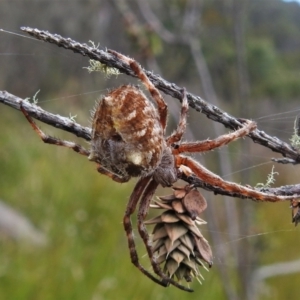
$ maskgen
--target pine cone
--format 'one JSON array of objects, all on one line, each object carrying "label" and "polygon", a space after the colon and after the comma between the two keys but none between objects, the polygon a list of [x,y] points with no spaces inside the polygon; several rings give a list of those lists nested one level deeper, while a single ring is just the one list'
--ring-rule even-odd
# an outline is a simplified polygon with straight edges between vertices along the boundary
[{"label": "pine cone", "polygon": [[206,201],[197,189],[192,186],[188,185],[184,187],[173,187],[174,193],[168,196],[158,197],[150,207],[158,209],[166,210],[159,216],[146,221],[145,224],[155,224],[152,234],[153,251],[159,264],[164,264],[163,270],[170,278],[180,280],[184,279],[190,283],[194,277],[201,283],[201,279],[204,279],[201,274],[198,267],[201,266],[207,270],[203,262],[207,263],[210,268],[212,265],[212,252],[207,240],[202,235],[197,225],[207,224],[198,215],[205,210],[207,206]]}]

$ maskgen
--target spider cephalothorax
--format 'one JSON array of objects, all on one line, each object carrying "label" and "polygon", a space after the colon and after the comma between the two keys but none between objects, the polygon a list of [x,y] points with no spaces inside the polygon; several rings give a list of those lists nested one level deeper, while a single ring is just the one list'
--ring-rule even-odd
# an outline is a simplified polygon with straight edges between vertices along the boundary
[{"label": "spider cephalothorax", "polygon": [[[91,146],[91,150],[87,150],[80,145],[75,143],[58,139],[44,134],[38,127],[21,104],[21,109],[33,128],[44,142],[70,148],[94,161],[98,164],[97,170],[118,182],[126,182],[132,177],[140,177],[131,195],[127,205],[123,221],[128,241],[132,263],[143,273],[157,283],[167,287],[170,283],[181,289],[191,291],[177,282],[183,279],[189,281],[199,274],[197,265],[204,266],[201,260],[212,266],[212,255],[208,243],[197,228],[197,224],[204,224],[199,215],[206,207],[205,201],[199,192],[192,186],[180,188],[173,187],[175,193],[167,197],[161,197],[159,202],[155,202],[154,207],[166,210],[162,215],[146,223],[145,219],[149,209],[151,200],[158,185],[171,186],[183,174],[196,177],[206,184],[227,192],[262,201],[278,201],[292,199],[292,196],[281,196],[260,192],[251,187],[225,181],[190,157],[181,154],[208,151],[227,144],[248,134],[256,128],[256,124],[250,121],[240,120],[243,125],[235,131],[221,136],[213,140],[208,140],[182,143],[181,139],[186,127],[186,118],[188,107],[188,102],[185,90],[182,90],[182,105],[179,123],[175,131],[168,137],[164,136],[167,120],[167,106],[160,93],[151,82],[137,62],[114,51],[109,52],[128,65],[149,91],[157,107],[149,101],[139,88],[131,85],[125,85],[113,90],[100,100],[93,115]],[[130,218],[138,206],[137,221],[138,230],[147,251],[155,276],[140,264],[134,241],[132,226]],[[153,248],[145,224],[156,224],[153,233]],[[294,204],[297,222],[299,203]],[[160,267],[165,262],[164,268]]]}]

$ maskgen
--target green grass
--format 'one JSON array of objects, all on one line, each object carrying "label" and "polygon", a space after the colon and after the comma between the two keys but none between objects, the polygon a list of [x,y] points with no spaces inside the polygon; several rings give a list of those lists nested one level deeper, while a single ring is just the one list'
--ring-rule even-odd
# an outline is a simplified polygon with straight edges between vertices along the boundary
[{"label": "green grass", "polygon": [[[206,280],[203,286],[195,282],[192,286],[196,290],[194,294],[185,293],[173,287],[163,288],[154,283],[144,276],[131,264],[122,219],[126,204],[134,183],[118,184],[97,173],[94,165],[85,158],[67,149],[44,144],[38,138],[21,114],[3,106],[0,111],[0,163],[1,167],[0,180],[0,197],[8,204],[28,217],[37,227],[45,232],[50,240],[48,246],[41,248],[21,244],[6,238],[0,240],[0,299],[24,300],[49,299],[89,299],[93,300],[112,299],[199,299],[200,294],[203,299],[222,299],[222,288],[215,272],[204,272]],[[149,266],[144,250],[139,243],[142,264]],[[42,123],[43,130],[52,134],[53,130]],[[66,137],[63,132],[55,131],[55,136]],[[72,135],[66,138],[73,139]]]},{"label": "green grass", "polygon": [[[122,184],[115,183],[106,177],[97,173],[95,165],[69,149],[45,144],[41,142],[21,113],[1,105],[0,113],[0,199],[26,216],[48,236],[49,244],[45,247],[36,247],[11,240],[0,235],[0,299],[22,300],[83,299],[93,300],[126,299],[162,299],[166,300],[171,299],[226,299],[223,286],[218,275],[218,264],[227,265],[232,272],[231,283],[236,286],[238,273],[233,257],[224,262],[215,257],[215,265],[209,272],[203,271],[205,279],[203,286],[195,282],[190,286],[196,291],[192,294],[183,292],[173,287],[164,288],[154,283],[143,275],[131,264],[126,236],[122,224],[124,211],[135,180]],[[259,265],[296,259],[298,255],[298,247],[295,238],[298,233],[291,224],[288,203],[279,204],[255,204],[256,218],[256,227],[250,230],[258,236],[249,236],[249,244],[256,244]],[[281,276],[265,281],[270,289],[270,297],[265,294],[263,299],[283,299],[290,292],[295,291],[297,280],[297,273],[285,277]],[[41,128],[46,132],[55,136],[75,140],[72,136],[41,123]],[[135,229],[135,234],[142,264],[150,269],[146,253]],[[222,199],[216,200],[212,195],[208,204],[223,210]],[[228,243],[236,239],[228,236]],[[203,233],[207,238],[208,234],[204,229]],[[80,141],[83,145],[88,146],[84,141]],[[245,264],[244,268],[252,267]],[[212,249],[215,254],[217,249]],[[282,179],[283,174],[279,171]]]}]

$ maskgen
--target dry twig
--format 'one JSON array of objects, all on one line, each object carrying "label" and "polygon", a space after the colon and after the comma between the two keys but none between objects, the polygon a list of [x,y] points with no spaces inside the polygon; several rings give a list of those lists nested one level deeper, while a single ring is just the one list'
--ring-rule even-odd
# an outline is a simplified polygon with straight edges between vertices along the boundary
[{"label": "dry twig", "polygon": [[[59,35],[27,27],[21,29],[37,39],[56,44],[56,45],[88,57],[110,67],[116,68],[121,72],[134,77],[135,76],[130,68],[115,56],[111,55],[109,52],[74,41],[69,38],[64,38]],[[38,106],[22,99],[5,91],[0,91],[0,102],[19,110],[21,102],[28,113],[33,117],[52,126],[71,133],[88,141],[91,139],[91,129],[80,125],[69,118],[47,112]],[[232,116],[216,107],[206,102],[201,98],[190,93],[186,93],[189,101],[189,106],[202,113],[212,120],[222,123],[226,127],[232,129],[236,129],[242,126],[241,120]],[[275,137],[270,136],[264,132],[257,129],[248,135],[253,141],[281,154],[295,164],[300,162],[300,155],[292,146]],[[174,98],[181,99],[181,88],[176,85],[165,80],[149,71],[144,71],[157,88]],[[195,177],[186,177],[183,173],[183,179],[188,182],[202,188],[212,191],[217,194],[227,195],[233,197],[246,198],[238,193],[231,193],[215,186],[211,186]],[[285,186],[274,189],[272,189],[272,193],[279,195],[300,195],[300,183],[299,185]]]},{"label": "dry twig", "polygon": [[[89,58],[100,62],[110,67],[117,68],[120,72],[131,76],[136,77],[128,65],[108,52],[100,49],[91,47],[86,44],[82,44],[69,38],[64,38],[57,34],[52,34],[47,31],[44,31],[27,27],[22,27],[21,29],[37,39],[54,44],[60,47],[71,50],[84,56],[88,56]],[[228,129],[235,130],[243,126],[239,119],[232,116],[215,106],[208,103],[201,98],[190,93],[187,93],[188,102],[190,107],[206,115],[209,119],[223,124]],[[283,156],[291,159],[295,163],[300,163],[300,155],[297,150],[288,144],[275,137],[272,137],[263,131],[257,129],[248,135],[256,143],[258,143],[270,149],[275,152],[282,154]],[[174,98],[181,99],[181,92],[182,88],[173,83],[167,81],[158,75],[156,75],[149,71],[144,70],[151,82],[160,90]]]}]

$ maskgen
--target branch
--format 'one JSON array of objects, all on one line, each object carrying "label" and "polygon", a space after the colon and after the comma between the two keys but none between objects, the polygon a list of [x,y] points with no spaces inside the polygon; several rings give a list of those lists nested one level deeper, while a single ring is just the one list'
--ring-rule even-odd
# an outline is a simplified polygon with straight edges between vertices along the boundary
[{"label": "branch", "polygon": [[[60,47],[71,50],[84,56],[88,56],[89,58],[100,62],[110,67],[117,68],[120,72],[131,76],[136,77],[128,65],[113,55],[106,51],[77,42],[69,38],[64,38],[59,35],[27,27],[22,27],[21,29],[37,39],[47,42],[55,44]],[[243,126],[239,119],[234,117],[223,111],[217,107],[206,102],[200,97],[187,92],[187,95],[190,107],[206,115],[209,119],[221,123],[226,127],[235,130]],[[282,154],[285,157],[292,159],[294,163],[300,163],[300,154],[290,145],[275,137],[272,137],[264,132],[257,129],[248,135],[255,143],[258,143],[270,149],[275,152]],[[160,90],[174,98],[181,99],[181,92],[182,88],[173,83],[168,82],[158,75],[156,75],[151,72],[144,70],[146,74],[155,86]]]},{"label": "branch", "polygon": [[87,141],[91,141],[91,129],[87,127],[84,127],[71,120],[70,118],[59,116],[61,115],[55,115],[42,109],[42,108],[34,104],[33,104],[26,100],[18,97],[5,91],[0,91],[0,102],[15,109],[20,110],[20,104],[21,102],[26,111],[34,118],[42,122],[50,125],[54,127],[71,133],[77,136],[86,140]]},{"label": "branch", "polygon": [[[245,196],[238,193],[230,192],[219,187],[214,186],[207,183],[195,176],[185,177],[187,176],[182,175],[182,179],[192,184],[196,187],[199,187],[204,189],[208,191],[212,191],[216,194],[218,194],[232,197],[236,197],[240,198],[245,199],[249,198]],[[295,195],[300,195],[300,184],[297,184],[293,185],[287,185],[279,187],[273,188],[264,188],[256,189],[257,191],[269,194],[281,196],[293,196],[298,197]]]},{"label": "branch", "polygon": [[[91,139],[91,129],[80,125],[69,118],[63,117],[59,115],[55,115],[44,110],[38,106],[5,91],[0,91],[0,102],[19,110],[21,102],[28,113],[33,117],[56,128],[69,132],[88,141]],[[58,35],[53,35],[47,32],[40,31],[36,29],[23,28],[21,29],[42,40],[57,44],[57,45],[81,54],[86,55],[93,59],[105,64],[109,67],[117,68],[122,72],[135,77],[135,76],[126,64],[108,52],[73,41],[70,39],[65,39]],[[189,94],[190,106],[198,110],[200,106],[202,110],[209,118],[222,123],[231,128],[236,128],[242,126],[240,120],[233,117],[222,111],[216,107],[207,103],[199,97]],[[281,153],[285,156],[291,155],[299,159],[299,154],[289,145],[281,141],[275,137],[271,137],[261,131],[257,130],[249,135],[252,139],[268,147],[277,152]],[[180,94],[180,88],[177,86],[166,81],[159,76],[155,75],[148,71],[146,71],[152,82],[163,91],[174,97]],[[216,194],[220,194],[235,197],[246,198],[238,193],[229,192],[218,187],[211,186],[197,178],[192,177],[182,178],[188,182],[204,189],[212,191]],[[300,195],[300,185],[295,185],[291,186],[284,186],[271,191],[272,194],[289,196],[294,195]]]},{"label": "branch", "polygon": [[[82,138],[87,141],[91,141],[91,129],[87,127],[82,126],[69,118],[65,117],[45,111],[40,107],[24,99],[18,97],[5,91],[0,91],[0,102],[6,105],[15,109],[20,110],[20,104],[22,101],[22,104],[25,109],[29,114],[29,115],[38,120],[54,127],[73,134],[78,137]],[[183,173],[182,179],[189,183],[207,190],[212,191],[216,194],[226,195],[232,197],[247,198],[240,194],[227,191],[219,187],[213,186],[208,184],[204,182],[198,178],[193,176],[187,177]],[[284,186],[277,188],[272,188],[256,189],[259,191],[265,192],[276,195],[293,196],[300,195],[300,184],[295,185],[290,185]]]}]

